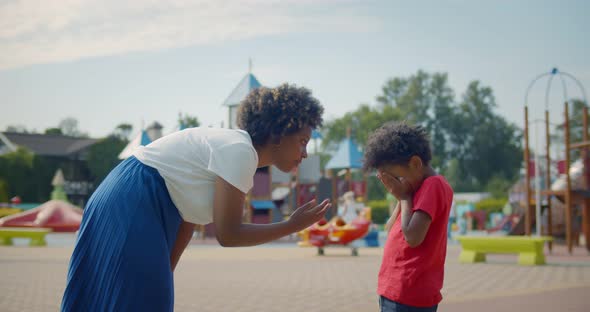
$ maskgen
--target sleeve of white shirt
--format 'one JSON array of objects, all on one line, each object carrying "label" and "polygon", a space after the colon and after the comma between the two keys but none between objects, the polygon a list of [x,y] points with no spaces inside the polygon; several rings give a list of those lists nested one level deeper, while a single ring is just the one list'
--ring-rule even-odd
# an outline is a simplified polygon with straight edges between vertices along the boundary
[{"label": "sleeve of white shirt", "polygon": [[253,180],[257,167],[257,157],[255,149],[252,146],[244,143],[225,144],[217,149],[212,149],[209,159],[208,169],[244,193],[247,193],[253,186]]}]

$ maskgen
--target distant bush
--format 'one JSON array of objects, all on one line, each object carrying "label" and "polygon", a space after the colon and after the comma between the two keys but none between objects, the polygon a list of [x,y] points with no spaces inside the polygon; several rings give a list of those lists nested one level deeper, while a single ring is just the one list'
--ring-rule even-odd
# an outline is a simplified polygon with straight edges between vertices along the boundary
[{"label": "distant bush", "polygon": [[0,203],[6,203],[9,201],[8,188],[7,183],[2,179],[0,179]]},{"label": "distant bush", "polygon": [[373,200],[375,201],[370,201],[369,200],[368,205],[371,209],[372,222],[376,224],[385,224],[390,216],[389,211],[389,205],[388,201],[384,200]]},{"label": "distant bush", "polygon": [[490,193],[493,198],[502,198],[506,197],[508,193],[510,188],[514,183],[514,181],[498,176],[493,176],[488,182],[486,186],[486,191]]},{"label": "distant bush", "polygon": [[486,211],[489,215],[489,213],[498,212],[502,212],[503,208],[508,200],[508,198],[487,198],[475,203],[475,209],[477,210]]}]

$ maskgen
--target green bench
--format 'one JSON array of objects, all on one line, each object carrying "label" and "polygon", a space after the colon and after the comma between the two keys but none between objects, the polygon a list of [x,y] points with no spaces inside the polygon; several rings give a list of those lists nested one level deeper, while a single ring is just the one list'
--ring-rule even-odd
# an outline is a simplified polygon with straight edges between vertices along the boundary
[{"label": "green bench", "polygon": [[459,258],[460,263],[473,263],[486,261],[486,254],[494,253],[501,254],[506,254],[515,253],[519,255],[518,260],[518,264],[523,265],[541,265],[545,264],[545,257],[543,251],[544,243],[552,240],[552,238],[547,236],[494,236],[490,237],[484,236],[460,236],[456,238],[460,242],[462,249]]},{"label": "green bench", "polygon": [[46,246],[47,244],[45,238],[47,233],[51,232],[51,229],[47,228],[29,228],[7,227],[0,227],[0,245],[13,245],[13,238],[30,238],[29,246]]}]

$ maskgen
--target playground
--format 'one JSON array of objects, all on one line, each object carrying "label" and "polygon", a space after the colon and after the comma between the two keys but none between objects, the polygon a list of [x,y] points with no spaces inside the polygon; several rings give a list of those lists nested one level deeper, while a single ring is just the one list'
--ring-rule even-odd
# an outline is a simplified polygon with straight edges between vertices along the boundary
[{"label": "playground", "polygon": [[437,308],[441,312],[536,311],[590,311],[590,103],[586,89],[590,86],[590,46],[588,42],[590,1],[513,1],[500,5],[495,1],[180,1],[36,1],[6,0],[0,6],[3,29],[0,44],[0,149],[0,312],[121,310],[275,312],[358,312],[388,310],[387,305]]},{"label": "playground", "polygon": [[[378,207],[368,199],[369,174],[362,172],[362,150],[352,138],[350,127],[322,168],[317,146],[322,137],[318,131],[312,134],[314,150],[294,172],[284,173],[273,167],[259,168],[254,177],[254,187],[247,197],[243,218],[246,223],[264,224],[283,221],[298,207],[312,199],[331,199],[334,205],[323,220],[298,233],[269,244],[254,248],[223,249],[215,241],[215,229],[211,224],[199,227],[175,274],[176,311],[373,311],[377,309],[376,283],[386,235],[377,214],[389,213],[389,206]],[[545,111],[546,140],[544,156],[537,145],[532,153],[529,147],[529,106],[525,106],[524,157],[525,169],[521,180],[510,189],[509,199],[502,211],[488,212],[473,204],[485,200],[485,194],[457,194],[449,226],[449,235],[442,303],[438,311],[496,311],[501,306],[503,310],[536,311],[563,310],[566,302],[570,311],[587,311],[590,305],[582,294],[590,292],[590,190],[588,117],[583,119],[583,140],[570,143],[569,103],[564,102],[564,138],[559,156],[553,149],[549,113]],[[58,170],[52,182],[51,201],[25,208],[16,199],[4,208],[5,217],[0,220],[0,238],[3,245],[17,245],[0,247],[1,279],[12,283],[0,283],[1,311],[41,311],[58,309],[65,285],[66,270],[82,215],[81,209],[70,204],[64,190],[64,175]],[[248,73],[226,102],[231,117],[238,103],[252,88],[260,85],[252,74]],[[141,131],[118,156],[124,160],[134,148],[162,136],[157,125]],[[390,206],[393,199],[383,200]],[[582,113],[589,115],[586,106]]]},{"label": "playground", "polygon": [[[456,217],[456,225],[451,217],[449,229],[456,228],[458,233],[449,232],[449,237],[458,240],[463,249],[460,255],[460,261],[466,263],[485,262],[487,254],[519,254],[518,263],[522,265],[545,265],[545,256],[552,253],[556,241],[566,249],[568,254],[573,254],[574,247],[582,247],[590,252],[590,165],[590,138],[587,106],[583,105],[579,141],[572,142],[572,123],[570,112],[570,103],[564,98],[563,113],[563,121],[555,124],[549,112],[549,94],[552,80],[555,76],[564,81],[568,79],[577,84],[584,99],[586,99],[585,90],[575,77],[554,67],[550,72],[539,75],[530,84],[526,91],[524,113],[524,169],[521,179],[511,188],[508,202],[502,210],[488,215],[485,210],[476,210],[473,205],[463,203],[455,205],[452,217]],[[544,119],[529,120],[529,110],[531,106],[528,102],[529,93],[536,83],[547,77],[548,85],[546,90]],[[544,145],[539,144],[540,131],[536,123],[543,123]],[[537,139],[532,150],[529,136],[532,131]],[[561,143],[555,144],[557,135],[554,126],[561,131]],[[565,95],[567,90],[563,83]]]}]

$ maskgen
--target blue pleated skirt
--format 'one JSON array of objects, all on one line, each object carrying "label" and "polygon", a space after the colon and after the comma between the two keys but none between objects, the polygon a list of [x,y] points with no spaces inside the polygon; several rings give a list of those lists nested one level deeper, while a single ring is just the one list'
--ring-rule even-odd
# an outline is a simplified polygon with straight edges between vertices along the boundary
[{"label": "blue pleated skirt", "polygon": [[182,219],[170,197],[163,179],[155,169],[143,164],[133,156],[119,164],[105,179],[90,198],[85,209],[75,248],[70,261],[66,287],[61,306],[61,311],[173,311],[174,299],[173,274],[171,270],[170,257]]}]

